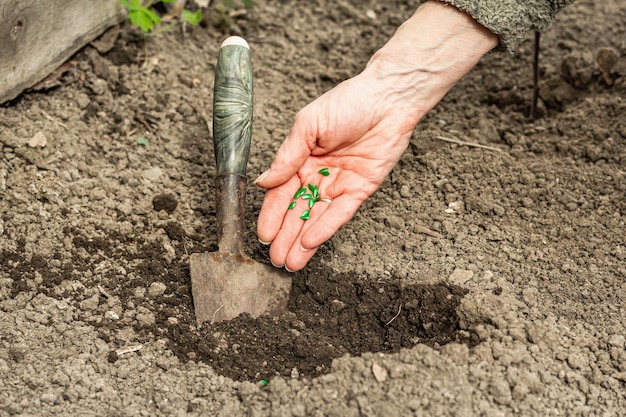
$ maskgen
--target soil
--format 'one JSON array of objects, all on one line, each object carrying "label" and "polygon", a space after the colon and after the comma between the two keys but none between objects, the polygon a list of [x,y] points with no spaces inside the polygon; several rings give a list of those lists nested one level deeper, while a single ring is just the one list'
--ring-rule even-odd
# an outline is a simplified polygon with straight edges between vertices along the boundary
[{"label": "soil", "polygon": [[[626,411],[626,212],[626,10],[625,2],[580,0],[565,10],[541,40],[539,117],[531,121],[533,41],[527,40],[514,55],[493,52],[484,58],[416,128],[409,149],[377,193],[362,206],[357,215],[320,249],[308,267],[296,274],[287,314],[274,318],[241,316],[227,323],[196,325],[190,291],[189,253],[217,250],[211,129],[213,70],[219,46],[228,31],[211,17],[200,26],[174,29],[144,41],[125,25],[111,50],[87,46],[70,60],[52,88],[26,92],[0,110],[0,416],[61,415],[369,416],[446,415],[623,415]],[[270,2],[258,0],[254,9],[235,20],[253,49],[255,88],[255,123],[249,164],[248,213],[245,246],[251,258],[269,265],[267,249],[256,240],[255,223],[264,193],[250,181],[267,168],[299,109],[331,87],[359,72],[372,54],[414,10],[410,1]]]}]

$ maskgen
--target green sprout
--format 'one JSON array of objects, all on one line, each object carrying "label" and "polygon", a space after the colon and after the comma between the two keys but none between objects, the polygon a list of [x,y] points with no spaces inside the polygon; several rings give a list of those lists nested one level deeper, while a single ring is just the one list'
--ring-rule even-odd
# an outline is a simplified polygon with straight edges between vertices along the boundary
[{"label": "green sprout", "polygon": [[258,381],[264,386],[266,386],[270,383],[266,380],[265,379]]},{"label": "green sprout", "polygon": [[131,23],[142,30],[146,34],[150,33],[155,26],[161,23],[161,19],[155,12],[150,9],[152,2],[148,2],[145,6],[141,4],[140,0],[119,0],[122,5],[128,10],[128,17]]},{"label": "green sprout", "polygon": [[195,26],[199,24],[202,20],[202,11],[199,9],[194,12],[190,11],[191,10],[184,9],[181,15],[182,19],[193,26]]},{"label": "green sprout", "polygon": [[[173,25],[168,25],[157,32],[153,32],[154,28],[162,23],[162,18],[150,8],[156,1],[150,0],[144,3],[140,0],[118,0],[128,10],[128,18],[133,25],[141,29],[146,36],[155,33],[160,33],[170,28]],[[184,9],[181,14],[182,20],[194,26],[200,23],[202,19],[202,12],[200,9],[194,12]],[[163,3],[173,3],[177,0],[159,0]]]},{"label": "green sprout", "polygon": [[[308,182],[307,187],[302,186],[298,189],[294,195],[293,200],[288,206],[288,210],[292,210],[297,204],[296,200],[300,198],[303,200],[307,201],[308,209],[304,211],[300,217],[302,220],[306,220],[310,219],[310,211],[313,207],[315,203],[321,200],[319,189],[319,186],[309,183]],[[326,176],[330,175],[328,168],[324,168],[318,171],[321,175]],[[311,193],[307,193],[308,190]]]},{"label": "green sprout", "polygon": [[294,198],[295,199],[296,199],[302,196],[302,195],[306,193],[306,188],[304,187],[300,187],[298,191],[295,193]]}]

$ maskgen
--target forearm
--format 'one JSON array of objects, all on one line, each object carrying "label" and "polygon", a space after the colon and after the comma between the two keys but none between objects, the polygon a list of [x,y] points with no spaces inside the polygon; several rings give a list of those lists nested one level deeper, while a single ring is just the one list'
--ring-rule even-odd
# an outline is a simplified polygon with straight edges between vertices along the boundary
[{"label": "forearm", "polygon": [[370,60],[364,73],[375,78],[388,91],[380,93],[396,102],[401,106],[398,110],[411,112],[416,118],[415,123],[428,111],[437,104],[450,88],[464,76],[485,54],[498,45],[499,41],[498,37],[478,23],[470,16],[454,7],[438,1],[428,1],[419,7],[413,16],[400,26],[393,36]]}]

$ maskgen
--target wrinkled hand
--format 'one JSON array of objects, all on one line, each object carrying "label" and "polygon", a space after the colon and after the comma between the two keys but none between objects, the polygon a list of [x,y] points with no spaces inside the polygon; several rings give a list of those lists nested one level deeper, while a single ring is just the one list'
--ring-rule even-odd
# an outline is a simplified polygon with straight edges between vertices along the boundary
[{"label": "wrinkled hand", "polygon": [[[413,118],[401,101],[390,89],[382,90],[383,83],[377,82],[365,72],[344,82],[320,97],[298,113],[291,131],[279,150],[269,169],[257,179],[256,183],[267,190],[258,221],[258,237],[263,243],[271,242],[270,257],[273,264],[295,272],[304,267],[319,247],[353,216],[361,204],[376,191],[397,162],[408,145],[411,133],[419,119],[416,114]],[[300,186],[307,187],[308,183],[319,186],[320,199],[311,209],[309,221],[299,218],[308,207],[307,202],[299,198],[295,208],[287,210]],[[330,175],[324,176],[318,172],[327,167]]]}]

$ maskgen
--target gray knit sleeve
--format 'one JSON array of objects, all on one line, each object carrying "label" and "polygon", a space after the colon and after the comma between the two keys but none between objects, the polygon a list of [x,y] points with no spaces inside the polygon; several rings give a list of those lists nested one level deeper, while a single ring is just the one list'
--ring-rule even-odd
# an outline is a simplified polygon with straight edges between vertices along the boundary
[{"label": "gray knit sleeve", "polygon": [[504,49],[512,52],[527,36],[530,31],[545,31],[560,10],[575,0],[528,0],[524,1],[516,0],[440,0],[446,3],[450,4],[469,14],[477,21],[500,37],[500,49]]}]

